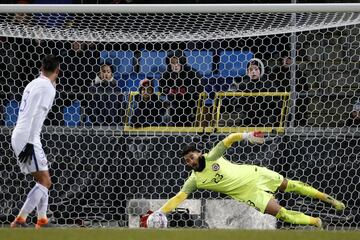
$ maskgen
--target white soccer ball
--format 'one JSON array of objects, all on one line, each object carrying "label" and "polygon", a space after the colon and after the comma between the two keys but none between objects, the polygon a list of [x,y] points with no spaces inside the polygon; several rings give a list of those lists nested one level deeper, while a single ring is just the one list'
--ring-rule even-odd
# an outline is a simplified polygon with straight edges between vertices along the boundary
[{"label": "white soccer ball", "polygon": [[167,218],[164,213],[163,213],[159,211],[156,211],[150,215],[147,220],[147,227],[150,228],[167,228]]}]

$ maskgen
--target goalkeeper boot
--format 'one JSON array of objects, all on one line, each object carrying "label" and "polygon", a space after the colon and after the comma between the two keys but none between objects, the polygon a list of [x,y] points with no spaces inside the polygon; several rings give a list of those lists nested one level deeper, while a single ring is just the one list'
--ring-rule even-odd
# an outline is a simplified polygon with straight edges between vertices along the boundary
[{"label": "goalkeeper boot", "polygon": [[341,211],[345,209],[346,205],[345,207],[345,204],[338,200],[328,195],[325,197],[327,198],[327,202],[331,204],[337,211]]},{"label": "goalkeeper boot", "polygon": [[315,222],[314,226],[320,229],[323,229],[324,228],[323,223],[323,222],[320,218],[316,218],[316,222]]},{"label": "goalkeeper boot", "polygon": [[45,228],[52,227],[51,223],[50,223],[48,218],[40,218],[42,219],[38,219],[36,224],[35,227],[36,229]]},{"label": "goalkeeper boot", "polygon": [[16,217],[16,218],[10,225],[11,228],[25,228],[29,226],[26,223],[26,219],[25,219],[21,217]]},{"label": "goalkeeper boot", "polygon": [[346,205],[345,207],[345,204],[337,200],[336,199],[333,205],[337,211],[341,211],[345,209]]}]

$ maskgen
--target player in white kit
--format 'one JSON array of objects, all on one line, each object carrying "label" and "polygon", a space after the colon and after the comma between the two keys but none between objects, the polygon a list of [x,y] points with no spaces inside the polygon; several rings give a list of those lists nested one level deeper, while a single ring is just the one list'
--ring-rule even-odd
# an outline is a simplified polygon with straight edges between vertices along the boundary
[{"label": "player in white kit", "polygon": [[19,164],[21,171],[26,174],[32,174],[36,182],[35,186],[30,191],[24,204],[15,220],[11,223],[11,227],[26,227],[26,221],[28,214],[32,212],[36,206],[38,216],[36,228],[49,226],[49,222],[47,217],[48,197],[48,190],[52,184],[48,169],[48,162],[42,147],[40,139],[40,135],[43,123],[47,115],[53,104],[56,92],[55,85],[59,72],[59,62],[54,55],[46,55],[42,61],[41,71],[41,75],[29,83],[26,87],[23,93],[19,111],[18,119],[15,127],[12,133],[11,143]]}]

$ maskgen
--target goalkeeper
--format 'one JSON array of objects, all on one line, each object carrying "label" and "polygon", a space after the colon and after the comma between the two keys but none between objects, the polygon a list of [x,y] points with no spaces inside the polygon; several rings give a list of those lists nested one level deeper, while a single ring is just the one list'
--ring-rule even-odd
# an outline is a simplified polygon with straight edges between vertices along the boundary
[{"label": "goalkeeper", "polygon": [[321,218],[315,218],[296,211],[292,211],[280,206],[274,197],[274,193],[278,190],[282,192],[293,192],[303,196],[315,198],[332,205],[337,210],[342,210],[346,207],[343,203],[324,193],[302,182],[288,179],[277,173],[266,168],[253,165],[240,165],[232,163],[222,156],[225,152],[234,142],[238,141],[247,140],[251,143],[256,143],[260,144],[264,142],[264,135],[260,132],[253,132],[249,133],[235,133],[231,134],[220,142],[208,153],[204,154],[191,145],[184,148],[182,155],[187,165],[192,168],[192,172],[190,176],[186,181],[179,193],[168,201],[157,211],[166,214],[175,208],[197,189],[202,189],[209,190],[225,194],[238,201],[243,202],[253,207],[262,213],[266,213],[274,216],[282,221],[294,224],[311,225],[321,228],[322,224]]}]

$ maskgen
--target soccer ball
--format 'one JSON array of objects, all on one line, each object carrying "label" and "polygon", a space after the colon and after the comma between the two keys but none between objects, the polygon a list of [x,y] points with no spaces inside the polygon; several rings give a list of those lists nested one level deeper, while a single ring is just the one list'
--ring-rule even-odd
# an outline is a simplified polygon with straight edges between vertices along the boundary
[{"label": "soccer ball", "polygon": [[167,228],[167,218],[164,213],[163,213],[159,211],[156,211],[150,215],[147,220],[147,227],[150,228]]}]

